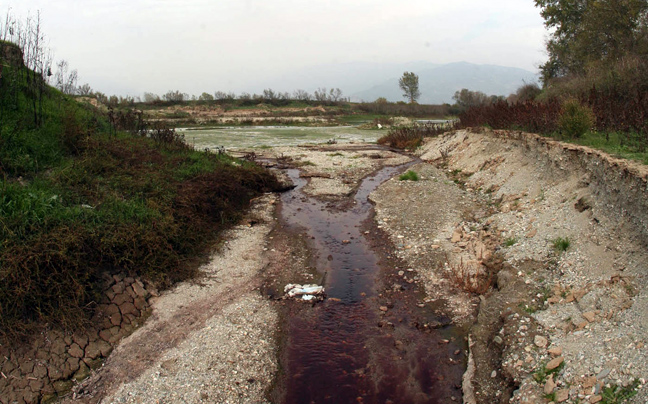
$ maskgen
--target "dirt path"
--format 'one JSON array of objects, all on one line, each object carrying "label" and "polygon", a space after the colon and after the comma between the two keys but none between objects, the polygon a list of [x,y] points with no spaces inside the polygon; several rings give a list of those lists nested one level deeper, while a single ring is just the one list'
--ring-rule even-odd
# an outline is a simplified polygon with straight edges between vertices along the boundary
[{"label": "dirt path", "polygon": [[[424,339],[453,323],[454,334],[437,337],[439,360],[464,370],[470,358],[470,370],[462,382],[453,382],[447,397],[477,403],[598,402],[605,394],[621,396],[624,386],[639,387],[632,403],[647,402],[643,378],[648,377],[645,349],[648,337],[648,291],[646,287],[648,218],[645,170],[611,160],[592,152],[519,134],[459,132],[428,141],[421,150],[422,162],[411,167],[419,176],[419,181],[388,180],[370,195],[377,213],[360,227],[378,257],[380,269],[374,296],[368,300],[377,340],[387,338],[392,347],[385,351],[396,363],[417,364],[417,337]],[[277,196],[268,195],[256,201],[252,216],[228,234],[228,241],[203,269],[205,276],[199,283],[181,285],[153,301],[153,315],[146,325],[124,340],[98,372],[76,389],[76,397],[65,402],[222,402],[237,403],[280,402],[289,397],[286,364],[290,364],[290,317],[313,313],[311,306],[280,299],[286,283],[324,283],[323,273],[315,267],[319,258],[305,232],[280,226]],[[308,184],[302,188],[305,195],[318,198],[330,212],[345,210],[362,179],[385,165],[398,165],[411,160],[399,154],[367,145],[334,146],[274,149],[266,156],[300,169]],[[431,390],[420,401],[432,402],[442,396]],[[470,334],[470,350],[462,335]],[[386,345],[366,346],[379,350]],[[395,379],[394,386],[407,382]]]}]

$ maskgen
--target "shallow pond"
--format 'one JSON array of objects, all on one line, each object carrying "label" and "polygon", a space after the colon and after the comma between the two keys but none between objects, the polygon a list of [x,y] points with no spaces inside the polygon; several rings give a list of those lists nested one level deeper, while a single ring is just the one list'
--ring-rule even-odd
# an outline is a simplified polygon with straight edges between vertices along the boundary
[{"label": "shallow pond", "polygon": [[375,143],[378,138],[386,134],[387,130],[363,130],[350,126],[322,127],[298,127],[276,126],[255,126],[253,127],[229,127],[207,128],[180,128],[176,130],[185,136],[185,140],[200,150],[207,148],[212,149],[223,147],[227,149],[242,149],[273,146],[294,146],[309,143],[324,143],[333,139],[339,143],[362,142]]}]

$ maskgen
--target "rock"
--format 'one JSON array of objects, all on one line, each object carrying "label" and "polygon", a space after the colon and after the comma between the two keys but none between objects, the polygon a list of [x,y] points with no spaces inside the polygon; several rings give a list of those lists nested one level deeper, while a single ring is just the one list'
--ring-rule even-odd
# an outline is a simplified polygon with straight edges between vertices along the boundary
[{"label": "rock", "polygon": [[546,348],[548,345],[548,341],[546,337],[540,335],[536,335],[534,338],[534,344],[538,347],[542,348]]},{"label": "rock", "polygon": [[387,306],[380,306],[380,311],[385,312],[389,311],[388,310]]},{"label": "rock", "polygon": [[594,395],[590,397],[589,402],[593,404],[602,401],[602,396],[600,395]]},{"label": "rock", "polygon": [[113,301],[114,304],[119,306],[127,302],[133,302],[133,301],[132,297],[128,294],[127,293],[124,293],[116,295]]},{"label": "rock", "polygon": [[497,371],[495,370],[494,369],[491,373],[491,378],[496,378],[497,376]]},{"label": "rock", "polygon": [[74,383],[72,380],[67,380],[65,381],[57,381],[53,383],[54,388],[59,395],[68,391],[73,387]]},{"label": "rock", "polygon": [[503,343],[503,339],[498,335],[497,335],[493,338],[493,342],[494,342],[499,345],[502,345]]},{"label": "rock", "polygon": [[73,336],[73,341],[77,344],[83,349],[87,346],[88,342],[88,337],[86,334],[76,333]]},{"label": "rock", "polygon": [[547,379],[546,381],[543,390],[545,392],[543,393],[547,395],[552,393],[556,386],[556,385],[553,379],[553,375],[550,375]]},{"label": "rock", "polygon": [[127,302],[119,306],[122,316],[124,316],[128,314],[132,314],[136,316],[140,314],[139,313],[137,309],[133,303]]},{"label": "rock", "polygon": [[132,284],[132,287],[134,291],[138,296],[142,298],[146,298],[148,295],[148,293],[141,283],[142,282],[136,282]]},{"label": "rock", "polygon": [[142,311],[147,307],[147,303],[145,298],[141,297],[139,297],[135,299],[133,305],[134,303],[135,308],[141,312]]},{"label": "rock", "polygon": [[83,380],[89,376],[91,372],[90,368],[87,366],[85,362],[80,362],[80,366],[76,373],[73,375],[73,379],[79,382]]},{"label": "rock", "polygon": [[101,340],[97,341],[91,342],[85,350],[85,357],[89,359],[95,359],[101,356],[103,352],[109,352],[110,345],[108,342]]},{"label": "rock", "polygon": [[121,314],[119,313],[115,313],[110,316],[110,323],[114,326],[118,326],[121,324],[122,318]]},{"label": "rock", "polygon": [[120,313],[119,308],[116,304],[111,304],[107,306],[106,306],[104,310],[103,310],[105,315],[109,317],[113,314],[118,313]]},{"label": "rock", "polygon": [[597,381],[597,378],[593,376],[591,376],[585,378],[582,383],[582,387],[587,389],[588,388],[594,387]]},{"label": "rock", "polygon": [[552,370],[556,368],[561,365],[564,361],[564,357],[560,356],[553,359],[547,363],[546,368],[548,370]]},{"label": "rock", "polygon": [[21,370],[23,374],[28,374],[32,372],[34,368],[35,363],[33,361],[29,360],[27,360],[20,364],[20,370]]},{"label": "rock", "polygon": [[110,331],[110,329],[103,329],[105,330],[100,331],[99,335],[102,340],[108,342],[109,342],[112,335]]},{"label": "rock", "polygon": [[112,291],[116,294],[120,294],[124,292],[124,284],[120,281],[116,281],[119,282],[112,286]]},{"label": "rock", "polygon": [[46,366],[40,363],[38,363],[34,368],[32,375],[37,378],[39,379],[43,378],[48,375],[47,374],[47,370]]},{"label": "rock", "polygon": [[550,348],[548,351],[549,354],[555,357],[557,356],[561,356],[563,351],[562,347],[552,347],[554,348]]},{"label": "rock", "polygon": [[561,390],[557,390],[555,396],[555,401],[558,402],[558,403],[567,401],[569,398],[569,390],[567,389],[559,389]]},{"label": "rock", "polygon": [[462,234],[460,230],[455,230],[452,236],[450,241],[453,243],[456,243],[460,241],[461,240],[461,236]]},{"label": "rock", "polygon": [[606,378],[611,372],[611,369],[607,368],[605,368],[596,376],[597,380],[602,380]]},{"label": "rock", "polygon": [[582,315],[587,321],[591,323],[595,321],[596,319],[596,315],[594,312],[590,311],[588,312],[582,313]]},{"label": "rock", "polygon": [[68,354],[73,357],[76,358],[81,358],[84,356],[84,352],[82,348],[76,343],[73,343],[68,350]]},{"label": "rock", "polygon": [[61,379],[63,375],[63,373],[61,369],[53,364],[49,364],[48,369],[48,376],[51,381],[55,381]]},{"label": "rock", "polygon": [[50,350],[51,353],[58,355],[63,355],[65,352],[67,347],[63,339],[61,338],[56,338],[52,343]]},{"label": "rock", "polygon": [[537,233],[537,229],[533,228],[535,229],[533,229],[526,234],[526,237],[529,238],[533,238]]}]

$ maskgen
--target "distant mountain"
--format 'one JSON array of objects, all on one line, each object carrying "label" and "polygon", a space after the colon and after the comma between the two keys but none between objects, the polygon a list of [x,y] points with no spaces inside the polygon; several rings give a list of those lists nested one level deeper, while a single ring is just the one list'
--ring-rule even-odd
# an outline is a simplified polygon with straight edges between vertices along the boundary
[{"label": "distant mountain", "polygon": [[400,77],[404,71],[419,71],[431,69],[439,65],[423,61],[416,62],[383,64],[385,63],[357,62],[318,65],[303,68],[273,77],[263,79],[246,86],[245,91],[252,93],[261,93],[263,89],[270,88],[276,91],[289,92],[299,89],[303,89],[311,93],[321,87],[328,88],[341,88],[346,97],[365,90],[394,77]]},{"label": "distant mountain", "polygon": [[[466,88],[473,91],[481,91],[489,95],[501,95],[508,96],[524,83],[538,82],[538,75],[524,69],[491,65],[478,65],[465,62],[458,62],[418,70],[410,69],[419,76],[419,87],[421,94],[419,102],[429,104],[452,103],[452,97],[456,91]],[[380,97],[384,97],[390,101],[401,101],[405,100],[398,85],[398,80],[404,70],[398,74],[364,90],[351,93],[351,101],[372,101]]]},{"label": "distant mountain", "polygon": [[311,93],[320,87],[342,89],[344,97],[350,97],[352,101],[373,101],[379,97],[384,97],[391,101],[403,101],[402,93],[398,86],[398,80],[406,70],[418,74],[421,95],[419,102],[431,104],[452,103],[452,97],[456,91],[465,88],[475,91],[481,91],[489,95],[508,95],[513,92],[525,82],[529,83],[537,81],[537,75],[524,69],[491,65],[479,65],[462,62],[441,65],[423,61],[402,63],[389,63],[357,62],[319,65],[304,68],[269,78],[260,79],[242,90],[252,93],[260,93],[267,88],[282,92],[292,92],[300,88]]}]

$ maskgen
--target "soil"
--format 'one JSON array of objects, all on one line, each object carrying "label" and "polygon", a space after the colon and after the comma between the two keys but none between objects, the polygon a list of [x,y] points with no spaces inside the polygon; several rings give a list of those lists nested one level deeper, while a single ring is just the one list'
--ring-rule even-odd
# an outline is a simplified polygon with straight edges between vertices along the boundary
[{"label": "soil", "polygon": [[[393,338],[398,349],[408,344],[399,338],[413,328],[425,333],[452,325],[454,332],[439,341],[439,352],[465,374],[458,386],[453,382],[447,397],[468,403],[600,402],[605,394],[619,397],[622,389],[638,392],[628,403],[648,402],[646,346],[648,338],[647,242],[648,238],[648,170],[589,149],[571,146],[519,132],[457,131],[425,142],[414,157],[373,145],[319,146],[267,150],[263,162],[276,167],[298,167],[309,182],[303,192],[327,203],[330,210],[343,210],[362,179],[384,166],[413,162],[409,169],[418,173],[419,181],[388,180],[370,195],[376,212],[361,228],[379,257],[381,270],[373,304],[390,312],[377,329],[408,315],[407,327]],[[283,286],[288,283],[323,283],[322,273],[314,267],[314,250],[302,233],[280,227],[281,204],[277,195],[266,195],[256,200],[248,217],[227,235],[227,240],[202,269],[205,275],[199,282],[182,284],[150,301],[153,312],[143,327],[123,339],[101,368],[74,389],[62,402],[214,402],[247,403],[278,402],[285,396],[286,318],[312,306],[283,299]],[[411,364],[417,361],[412,351],[404,356]],[[445,342],[460,348],[448,351]]]}]

